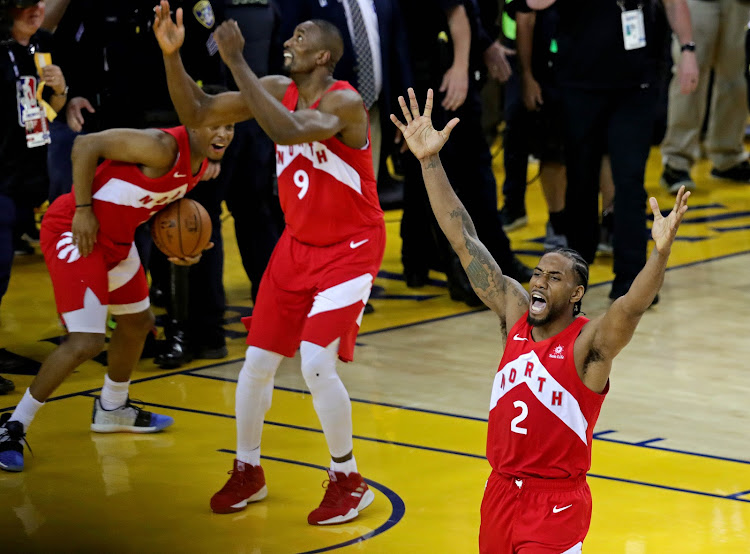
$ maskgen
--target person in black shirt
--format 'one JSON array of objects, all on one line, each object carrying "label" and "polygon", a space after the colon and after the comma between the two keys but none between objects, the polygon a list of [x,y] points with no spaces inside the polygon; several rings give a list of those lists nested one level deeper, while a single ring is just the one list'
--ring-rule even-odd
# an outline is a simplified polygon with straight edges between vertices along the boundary
[{"label": "person in black shirt", "polygon": [[[588,263],[593,262],[599,238],[598,191],[602,154],[609,152],[615,189],[614,234],[614,279],[609,297],[615,299],[625,294],[646,261],[647,242],[644,177],[652,137],[654,105],[657,100],[655,88],[663,42],[668,36],[667,30],[659,27],[661,5],[655,0],[560,0],[557,5],[559,15],[557,68],[562,100],[566,152],[567,186],[565,208],[568,245],[579,252]],[[663,0],[667,19],[681,43],[686,44],[692,41],[690,17],[685,0]],[[697,84],[698,70],[694,52],[684,51],[679,61],[678,76],[684,93],[690,92]],[[526,0],[531,9],[539,10],[550,6],[556,0]]]}]

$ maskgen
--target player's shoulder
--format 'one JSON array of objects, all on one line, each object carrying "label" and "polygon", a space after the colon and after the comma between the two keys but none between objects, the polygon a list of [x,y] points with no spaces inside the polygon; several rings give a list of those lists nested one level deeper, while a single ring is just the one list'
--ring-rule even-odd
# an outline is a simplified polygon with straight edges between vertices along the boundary
[{"label": "player's shoulder", "polygon": [[263,86],[271,95],[278,99],[282,99],[292,81],[292,79],[286,76],[278,75],[270,75],[262,77],[260,80]]},{"label": "player's shoulder", "polygon": [[350,119],[357,118],[366,117],[366,111],[361,97],[357,91],[352,88],[337,88],[339,89],[330,90],[323,95],[318,106],[319,110],[327,113],[331,113],[346,117]]}]

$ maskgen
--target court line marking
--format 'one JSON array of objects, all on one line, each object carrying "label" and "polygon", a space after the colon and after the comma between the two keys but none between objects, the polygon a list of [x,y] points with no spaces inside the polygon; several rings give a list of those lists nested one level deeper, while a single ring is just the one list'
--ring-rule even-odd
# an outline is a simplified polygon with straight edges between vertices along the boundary
[{"label": "court line marking", "polygon": [[[590,477],[638,485],[678,492],[746,503],[750,503],[750,499],[738,498],[744,493],[737,493],[733,495],[723,495],[671,486],[591,473],[586,474]],[[454,455],[487,461],[485,456],[471,453],[395,441],[357,435],[353,435],[353,438],[364,441],[416,449],[438,453]],[[144,405],[184,412],[232,419],[236,419],[235,416],[204,410],[144,402]],[[263,424],[279,427],[322,434],[323,430],[291,424],[265,420]],[[633,447],[638,445],[629,444]]]},{"label": "court line marking", "polygon": [[[382,484],[370,479],[365,478],[366,483],[380,492],[389,500],[392,509],[391,514],[383,524],[376,528],[358,537],[343,542],[313,550],[305,551],[299,554],[316,554],[342,548],[351,545],[363,542],[385,532],[393,527],[403,519],[406,509],[404,501],[396,492]],[[264,455],[260,458],[280,462],[304,466],[325,471],[326,467],[311,463]],[[219,452],[236,455],[236,451],[228,449],[218,449]]]},{"label": "court line marking", "polygon": [[[593,439],[631,446],[712,459],[750,465],[750,461],[696,452],[651,445],[650,443],[667,439],[656,438],[638,442],[633,442],[601,437],[605,434],[617,433],[612,429],[593,433]],[[353,402],[375,405],[442,416],[479,422],[487,423],[489,419],[420,408],[355,398],[349,398]],[[200,371],[205,368],[195,368],[186,371],[184,375],[188,376],[236,383],[236,379],[225,378],[216,376],[197,374],[196,371]],[[274,386],[274,389],[290,392],[311,395],[310,391],[278,386]]]}]

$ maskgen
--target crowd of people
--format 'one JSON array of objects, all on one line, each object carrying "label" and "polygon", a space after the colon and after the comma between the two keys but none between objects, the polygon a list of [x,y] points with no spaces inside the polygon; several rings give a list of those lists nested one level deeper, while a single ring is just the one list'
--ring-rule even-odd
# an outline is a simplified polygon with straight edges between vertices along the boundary
[{"label": "crowd of people", "polygon": [[[452,300],[493,309],[501,319],[504,342],[512,331],[522,344],[508,344],[493,389],[488,454],[493,470],[482,507],[481,551],[512,552],[509,512],[542,508],[517,504],[518,490],[549,492],[555,502],[581,501],[565,516],[580,522],[553,545],[571,553],[584,539],[590,517],[590,493],[585,483],[593,427],[607,388],[612,359],[629,340],[641,315],[658,297],[668,255],[694,183],[688,172],[701,153],[702,127],[714,177],[750,183],[750,165],[743,143],[748,107],[744,49],[750,6],[737,0],[505,0],[439,0],[428,4],[411,0],[297,0],[185,2],[66,0],[0,0],[0,167],[0,301],[7,290],[14,253],[38,235],[33,210],[49,199],[39,238],[68,338],[46,360],[13,412],[0,417],[0,470],[22,471],[24,435],[39,408],[73,369],[101,351],[108,326],[115,327],[108,348],[108,370],[90,427],[95,432],[157,432],[171,425],[171,418],[143,410],[128,400],[129,378],[140,356],[149,354],[161,368],[175,368],[195,358],[225,358],[222,225],[222,202],[231,213],[253,303],[247,350],[236,391],[237,454],[229,481],[210,500],[215,513],[237,512],[268,493],[259,454],[263,418],[271,403],[274,375],[283,357],[301,351],[301,366],[330,451],[329,481],[323,502],[307,516],[311,525],[349,522],[374,500],[353,456],[351,402],[336,369],[336,360],[349,361],[386,244],[381,200],[401,189],[388,161],[399,160],[403,175],[401,238],[404,281],[410,289],[426,286],[430,269],[443,271]],[[532,388],[504,387],[518,361],[528,362],[523,380],[547,379],[561,388],[535,396],[552,411],[565,390],[579,403],[585,425],[563,419],[584,446],[560,432],[556,440],[569,457],[534,453],[518,441],[549,415],[530,417],[525,428],[503,427]],[[147,222],[160,208],[186,194],[205,205],[213,221],[212,248],[193,258],[168,258],[152,246]],[[533,271],[516,258],[506,233],[527,224],[525,197],[529,155],[540,159],[540,177],[549,214],[542,259]],[[484,134],[481,89],[489,78],[505,84],[504,206],[500,213],[492,157]],[[651,198],[653,253],[648,257],[645,170],[663,97],[668,99],[662,148],[664,188],[677,196],[673,212],[664,218]],[[590,264],[602,249],[613,256],[612,308],[590,322],[579,314]],[[548,364],[545,339],[559,334],[573,353],[570,363]],[[164,344],[155,343],[151,303],[167,308]],[[0,394],[14,390],[11,381],[1,379]]]}]

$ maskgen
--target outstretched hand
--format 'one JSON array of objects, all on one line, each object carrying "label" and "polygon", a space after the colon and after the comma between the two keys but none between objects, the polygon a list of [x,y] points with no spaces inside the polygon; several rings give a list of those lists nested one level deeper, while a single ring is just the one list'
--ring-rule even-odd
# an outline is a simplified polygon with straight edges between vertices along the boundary
[{"label": "outstretched hand", "polygon": [[169,2],[165,0],[161,0],[160,4],[154,7],[155,16],[153,29],[155,36],[164,55],[170,55],[178,52],[184,41],[185,37],[185,28],[183,24],[183,12],[182,8],[178,8],[176,12],[176,22],[172,20],[170,9]]},{"label": "outstretched hand", "polygon": [[244,47],[244,38],[237,22],[231,19],[220,24],[214,33],[214,38],[218,47],[221,57],[226,64],[230,65],[234,62],[242,60],[242,56]]},{"label": "outstretched hand", "polygon": [[671,212],[665,218],[661,213],[657,202],[655,198],[651,197],[649,201],[653,213],[654,219],[652,229],[652,237],[658,252],[668,254],[674,241],[677,231],[682,219],[688,208],[687,201],[691,193],[682,186],[679,190],[676,197],[675,204]]},{"label": "outstretched hand", "polygon": [[449,121],[443,130],[439,131],[432,126],[431,115],[433,104],[433,89],[428,89],[424,112],[421,116],[413,88],[409,88],[408,93],[410,106],[408,109],[403,96],[399,96],[398,100],[407,124],[402,123],[395,115],[391,114],[390,119],[402,134],[409,148],[417,159],[421,160],[438,153],[449,138],[451,132],[460,120],[456,117]]}]

